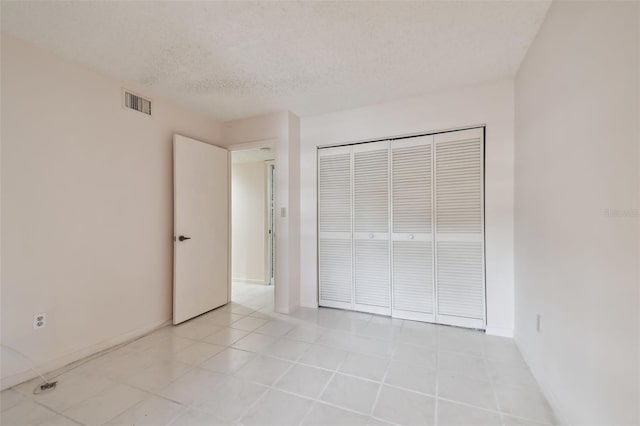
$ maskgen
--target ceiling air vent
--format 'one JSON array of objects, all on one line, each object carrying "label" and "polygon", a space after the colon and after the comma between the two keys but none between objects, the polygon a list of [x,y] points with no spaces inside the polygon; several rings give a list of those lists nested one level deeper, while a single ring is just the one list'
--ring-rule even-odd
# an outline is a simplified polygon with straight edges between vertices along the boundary
[{"label": "ceiling air vent", "polygon": [[152,116],[151,109],[151,100],[146,99],[139,96],[127,90],[123,89],[124,99],[124,107],[130,109]]}]

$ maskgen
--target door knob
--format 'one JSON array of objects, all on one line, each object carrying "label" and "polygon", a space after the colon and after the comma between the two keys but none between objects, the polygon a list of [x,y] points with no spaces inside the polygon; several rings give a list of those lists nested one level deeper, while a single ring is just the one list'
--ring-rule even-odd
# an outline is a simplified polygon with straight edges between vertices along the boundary
[{"label": "door knob", "polygon": [[374,234],[370,233],[372,234],[369,234],[369,238],[371,239],[374,238]]},{"label": "door knob", "polygon": [[408,238],[411,240],[414,239],[414,235],[410,234]]},{"label": "door knob", "polygon": [[178,240],[182,242],[183,241],[191,239],[191,237],[188,237],[181,235],[178,238]]}]

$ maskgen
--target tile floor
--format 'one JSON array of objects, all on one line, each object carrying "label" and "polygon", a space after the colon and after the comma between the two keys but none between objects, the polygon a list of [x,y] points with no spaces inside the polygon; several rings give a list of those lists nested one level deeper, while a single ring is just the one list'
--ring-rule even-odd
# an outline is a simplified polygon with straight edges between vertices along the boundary
[{"label": "tile floor", "polygon": [[554,423],[553,414],[512,340],[489,336],[480,332],[330,309],[303,309],[290,316],[273,314],[273,288],[234,282],[234,302],[177,327],[165,327],[126,345],[84,362],[58,376],[59,384],[56,390],[38,395],[31,394],[39,380],[27,382],[1,393],[2,425],[223,425],[467,425],[529,426]]}]

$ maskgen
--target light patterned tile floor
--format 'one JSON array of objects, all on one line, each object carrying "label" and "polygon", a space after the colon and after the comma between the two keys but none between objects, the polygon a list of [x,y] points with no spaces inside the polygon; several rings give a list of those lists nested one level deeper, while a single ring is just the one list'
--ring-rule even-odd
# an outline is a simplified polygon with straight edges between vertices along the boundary
[{"label": "light patterned tile floor", "polygon": [[166,327],[128,344],[52,374],[59,382],[57,390],[35,395],[31,393],[40,380],[24,383],[1,393],[1,424],[5,426],[58,425],[275,425],[418,425],[459,426],[492,425],[500,426],[554,424],[553,413],[512,340],[489,336],[481,332],[330,309],[302,309],[289,316],[273,313],[273,287],[234,283],[234,302],[176,327]]}]

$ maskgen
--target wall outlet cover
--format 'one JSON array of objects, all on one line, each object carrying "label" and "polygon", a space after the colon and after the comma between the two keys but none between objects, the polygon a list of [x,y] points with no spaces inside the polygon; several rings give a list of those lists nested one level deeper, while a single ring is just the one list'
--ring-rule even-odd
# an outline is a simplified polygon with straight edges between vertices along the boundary
[{"label": "wall outlet cover", "polygon": [[44,328],[47,324],[47,314],[45,313],[38,313],[33,316],[33,329],[36,330]]}]

